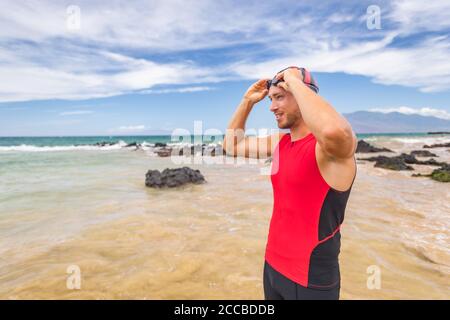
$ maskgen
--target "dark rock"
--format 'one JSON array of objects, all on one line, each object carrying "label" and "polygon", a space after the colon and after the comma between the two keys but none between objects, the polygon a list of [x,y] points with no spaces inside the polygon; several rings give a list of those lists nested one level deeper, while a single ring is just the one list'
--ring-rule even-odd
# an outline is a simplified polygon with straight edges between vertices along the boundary
[{"label": "dark rock", "polygon": [[434,159],[427,160],[425,161],[418,160],[412,155],[410,155],[403,153],[400,156],[396,156],[401,159],[406,163],[408,164],[431,165],[441,166],[447,164],[444,162],[438,162]]},{"label": "dark rock", "polygon": [[392,158],[381,156],[381,158],[377,160],[374,166],[377,167],[393,170],[414,170],[411,166],[407,165],[401,158],[393,157]]},{"label": "dark rock", "polygon": [[165,143],[156,142],[154,146],[155,147],[165,147],[168,145]]},{"label": "dark rock", "polygon": [[416,164],[426,165],[441,166],[447,164],[444,162],[439,162],[434,159],[430,159],[425,161],[420,161]]},{"label": "dark rock", "polygon": [[137,143],[135,142],[133,142],[128,144],[124,147],[136,147],[137,145]]},{"label": "dark rock", "polygon": [[420,174],[414,174],[411,176],[416,177],[431,177],[433,180],[441,182],[450,182],[450,164],[445,164],[440,167],[440,168],[433,170],[431,174],[426,175]]},{"label": "dark rock", "polygon": [[431,174],[431,178],[434,180],[441,182],[450,182],[450,164],[445,164],[440,168],[433,170],[433,172]]},{"label": "dark rock", "polygon": [[371,145],[363,140],[359,140],[358,143],[356,151],[356,153],[364,153],[383,152],[393,152],[393,151],[386,148],[378,148]]},{"label": "dark rock", "polygon": [[196,155],[212,156],[221,155],[219,154],[225,155],[225,151],[223,150],[221,146],[213,147],[208,147],[208,145],[204,144],[203,145],[189,146],[185,146],[181,148],[175,148],[174,153],[179,155],[182,156],[198,156]]},{"label": "dark rock", "polygon": [[377,167],[393,170],[414,170],[412,167],[407,165],[402,157],[398,157],[376,156],[378,157],[373,157],[361,159],[358,160],[376,161],[374,162],[376,162],[374,166]]},{"label": "dark rock", "polygon": [[436,144],[428,145],[424,145],[423,148],[430,148],[445,147],[450,147],[450,142],[448,143]]},{"label": "dark rock", "polygon": [[169,157],[172,153],[172,149],[170,148],[163,148],[161,149],[153,151],[160,157]]},{"label": "dark rock", "polygon": [[145,185],[148,187],[158,188],[169,187],[169,188],[176,187],[189,183],[198,184],[205,183],[206,181],[204,177],[199,170],[194,170],[188,167],[181,167],[183,168],[170,169],[166,168],[161,172],[157,170],[149,170],[146,175]]},{"label": "dark rock", "polygon": [[128,144],[124,147],[128,148],[131,147],[135,147],[135,150],[139,149],[140,147],[141,149],[141,144],[134,142]]},{"label": "dark rock", "polygon": [[439,157],[436,154],[432,153],[427,150],[414,150],[409,153],[414,156],[425,157]]},{"label": "dark rock", "polygon": [[400,153],[402,154],[394,158],[398,158],[404,161],[405,163],[410,164],[418,164],[420,161],[415,158],[415,156],[403,153]]},{"label": "dark rock", "polygon": [[213,148],[205,148],[203,151],[203,155],[215,157],[214,156],[222,155],[226,155],[225,150],[223,150],[222,146],[217,146]]},{"label": "dark rock", "polygon": [[402,153],[401,155],[393,157],[380,156],[374,157],[357,159],[360,160],[375,161],[375,167],[379,167],[394,170],[412,170],[414,169],[406,164],[432,165],[440,166],[444,166],[448,165],[444,162],[438,162],[434,159],[423,161],[417,160],[414,155]]},{"label": "dark rock", "polygon": [[98,142],[93,145],[96,146],[103,147],[106,146],[111,146],[117,144],[117,142],[111,142],[101,141],[103,142]]}]

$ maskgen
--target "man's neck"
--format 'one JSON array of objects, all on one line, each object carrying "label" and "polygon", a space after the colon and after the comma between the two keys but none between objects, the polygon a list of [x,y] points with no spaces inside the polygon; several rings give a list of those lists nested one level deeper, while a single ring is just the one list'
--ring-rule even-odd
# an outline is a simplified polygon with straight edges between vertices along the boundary
[{"label": "man's neck", "polygon": [[307,126],[302,123],[300,125],[291,127],[290,129],[291,141],[295,141],[303,138],[307,136],[311,132]]}]

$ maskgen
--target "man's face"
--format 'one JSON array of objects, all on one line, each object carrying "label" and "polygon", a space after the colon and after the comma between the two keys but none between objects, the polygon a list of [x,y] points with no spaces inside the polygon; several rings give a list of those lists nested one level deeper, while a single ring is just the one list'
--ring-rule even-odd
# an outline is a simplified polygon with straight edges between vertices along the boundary
[{"label": "man's face", "polygon": [[295,124],[301,119],[301,115],[300,110],[296,101],[294,97],[291,93],[286,91],[282,88],[275,86],[271,86],[269,90],[268,96],[271,101],[270,111],[274,113],[277,124],[279,128],[284,129],[291,128]]}]

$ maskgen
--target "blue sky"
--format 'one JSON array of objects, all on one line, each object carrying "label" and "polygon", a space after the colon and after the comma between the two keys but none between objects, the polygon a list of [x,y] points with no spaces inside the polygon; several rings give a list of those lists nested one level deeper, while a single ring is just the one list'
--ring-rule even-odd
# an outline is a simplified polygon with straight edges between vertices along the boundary
[{"label": "blue sky", "polygon": [[[319,83],[320,92],[341,114],[359,110],[394,111],[435,116],[450,119],[450,3],[439,1],[348,1],[344,2],[332,1],[266,1],[172,1],[72,1],[68,3],[60,1],[2,1],[0,19],[0,136],[151,134],[158,131],[179,128],[192,129],[194,120],[203,120],[203,129],[216,128],[223,131],[246,89],[258,78],[270,78],[279,70],[289,65],[299,65],[310,69]],[[249,118],[247,128],[275,128],[275,121],[269,110],[269,100],[265,99],[255,107]],[[380,11],[380,28],[370,28],[367,21],[374,23],[377,14],[367,8],[374,3]]]}]

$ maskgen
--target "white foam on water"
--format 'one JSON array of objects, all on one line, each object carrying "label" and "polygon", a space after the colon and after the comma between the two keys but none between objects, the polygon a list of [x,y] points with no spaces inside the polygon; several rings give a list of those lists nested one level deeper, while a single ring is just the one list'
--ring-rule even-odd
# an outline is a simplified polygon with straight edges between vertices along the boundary
[{"label": "white foam on water", "polygon": [[102,146],[88,145],[84,145],[76,146],[72,145],[68,146],[43,146],[27,145],[23,144],[18,146],[0,146],[0,152],[45,152],[68,151],[80,151],[78,150],[87,151],[93,151],[100,150],[98,151],[117,150],[123,148],[128,144],[123,141],[119,141],[118,143],[111,145]]},{"label": "white foam on water", "polygon": [[418,137],[410,137],[412,138],[407,137],[403,137],[401,138],[392,138],[392,140],[400,142],[407,144],[421,143],[428,144],[446,143],[450,143],[450,139],[447,137],[422,137],[424,138]]}]

